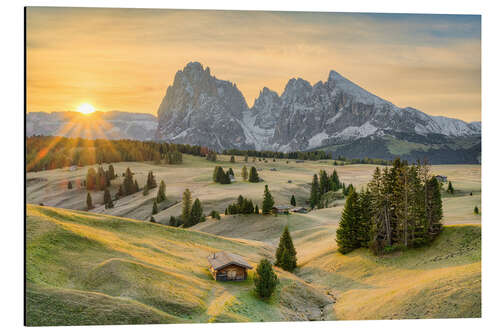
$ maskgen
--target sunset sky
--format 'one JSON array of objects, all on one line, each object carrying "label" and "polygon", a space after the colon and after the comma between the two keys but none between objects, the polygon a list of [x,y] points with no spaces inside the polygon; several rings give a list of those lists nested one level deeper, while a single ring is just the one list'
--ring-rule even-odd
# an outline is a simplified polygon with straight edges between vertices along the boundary
[{"label": "sunset sky", "polygon": [[328,72],[333,69],[369,91],[402,107],[411,106],[427,113],[475,121],[481,119],[481,16],[447,15],[416,15],[274,12],[156,10],[125,9],[38,8],[27,8],[27,112],[75,110],[83,103],[89,103],[102,111],[116,110],[155,114],[168,86],[172,83],[175,73],[191,61],[198,61],[207,66],[216,77],[236,83],[251,107],[264,85],[281,94],[288,80],[298,76],[312,83],[327,80]]}]

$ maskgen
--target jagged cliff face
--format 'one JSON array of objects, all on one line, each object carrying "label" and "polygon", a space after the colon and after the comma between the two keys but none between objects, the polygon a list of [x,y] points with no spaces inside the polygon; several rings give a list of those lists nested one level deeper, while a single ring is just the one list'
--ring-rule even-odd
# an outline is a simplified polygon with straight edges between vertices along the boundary
[{"label": "jagged cliff face", "polygon": [[284,91],[281,95],[267,88],[263,89],[251,108],[248,107],[242,94],[233,83],[220,80],[210,75],[210,70],[195,62],[188,65],[176,74],[174,82],[168,89],[158,111],[159,124],[157,134],[157,139],[183,143],[205,145],[218,150],[232,148],[285,151],[305,150],[349,143],[362,138],[409,135],[419,137],[421,141],[430,136],[457,137],[479,136],[481,132],[480,123],[466,123],[457,119],[431,116],[412,108],[400,108],[370,93],[347,79],[335,71],[331,71],[326,81],[311,85],[308,81],[298,78],[289,80]]},{"label": "jagged cliff face", "polygon": [[195,62],[187,65],[182,71],[178,71],[172,85],[168,87],[166,94],[158,110],[158,124],[157,139],[173,142],[201,145],[220,150],[228,148],[239,148],[243,147],[252,148],[245,144],[246,139],[244,131],[239,122],[243,117],[243,113],[248,109],[245,99],[234,83],[219,80],[212,76],[208,67],[204,69],[201,64]]}]

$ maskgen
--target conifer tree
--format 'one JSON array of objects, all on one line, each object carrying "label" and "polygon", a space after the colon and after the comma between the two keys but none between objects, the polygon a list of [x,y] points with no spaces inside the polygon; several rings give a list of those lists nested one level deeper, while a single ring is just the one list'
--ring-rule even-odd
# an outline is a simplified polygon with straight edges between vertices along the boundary
[{"label": "conifer tree", "polygon": [[248,162],[248,154],[245,154],[244,158],[244,162]]},{"label": "conifer tree", "polygon": [[360,218],[359,213],[359,208],[358,195],[355,191],[351,191],[348,196],[345,204],[336,234],[336,240],[338,247],[339,253],[345,254],[359,247],[360,243],[357,236],[357,229],[359,222]]},{"label": "conifer tree", "polygon": [[189,219],[188,219],[187,223],[184,223],[184,227],[189,227],[198,224],[202,219],[203,215],[203,211],[200,200],[197,197],[194,202],[191,208],[190,215]]},{"label": "conifer tree", "polygon": [[293,242],[288,229],[288,226],[286,226],[280,238],[279,244],[275,254],[276,260],[275,265],[284,269],[291,272],[297,267],[296,251],[294,247]]},{"label": "conifer tree", "polygon": [[149,194],[149,188],[146,184],[146,186],[144,186],[142,194],[144,195],[142,196],[145,196]]},{"label": "conifer tree", "polygon": [[124,180],[123,181],[123,185],[124,195],[129,195],[135,193],[135,185],[133,180],[133,176],[131,171],[130,168],[127,168],[125,174]]},{"label": "conifer tree", "polygon": [[230,162],[233,163],[235,163],[235,158],[233,154],[230,158]]},{"label": "conifer tree", "polygon": [[358,205],[359,213],[359,220],[357,226],[356,232],[357,234],[357,238],[361,247],[368,247],[369,245],[371,234],[371,199],[369,191],[362,190],[359,196],[359,207]]},{"label": "conifer tree", "polygon": [[234,177],[234,172],[232,168],[229,168],[228,172],[229,174],[230,175]]},{"label": "conifer tree", "polygon": [[67,186],[68,189],[71,190],[73,188],[72,183],[71,181],[68,181]]},{"label": "conifer tree", "polygon": [[96,189],[96,176],[97,174],[94,168],[92,167],[88,169],[86,177],[86,186],[87,190],[92,190]]},{"label": "conifer tree", "polygon": [[263,298],[267,298],[271,296],[275,289],[278,283],[278,278],[274,271],[270,262],[266,259],[262,259],[256,269],[255,277],[254,278],[255,290],[258,295]]},{"label": "conifer tree", "polygon": [[451,194],[454,194],[454,189],[451,181],[449,181],[448,184],[447,192]]},{"label": "conifer tree", "polygon": [[250,170],[249,177],[249,182],[255,183],[259,182],[259,176],[255,167],[253,165]]},{"label": "conifer tree", "polygon": [[474,213],[475,215],[479,215],[479,210],[478,206],[475,206],[474,209]]},{"label": "conifer tree", "polygon": [[164,181],[162,180],[161,179],[160,185],[158,189],[156,200],[158,203],[162,202],[166,200],[166,192],[165,194],[166,189],[166,185]]},{"label": "conifer tree", "polygon": [[87,205],[87,209],[90,210],[94,208],[92,201],[92,199],[89,191],[87,194],[87,199],[86,201]]},{"label": "conifer tree", "polygon": [[191,212],[192,200],[191,193],[189,189],[186,189],[183,194],[182,203],[182,211],[181,218],[184,224],[189,223],[190,216]]},{"label": "conifer tree", "polygon": [[339,178],[337,173],[335,169],[334,170],[331,177],[332,186],[332,190],[335,191],[336,191],[341,187]]},{"label": "conifer tree", "polygon": [[330,191],[330,182],[329,178],[327,174],[324,170],[320,170],[319,175],[319,189],[320,197],[327,192]]},{"label": "conifer tree", "polygon": [[106,209],[113,208],[114,206],[111,196],[111,195],[108,189],[106,188],[104,191],[103,199],[105,206]]},{"label": "conifer tree", "polygon": [[116,177],[115,171],[113,165],[111,164],[108,166],[107,177],[110,181],[111,180],[115,179]]},{"label": "conifer tree", "polygon": [[296,205],[296,200],[293,194],[292,193],[291,201],[290,199],[290,204],[295,207]]},{"label": "conifer tree", "polygon": [[255,206],[255,211],[254,212],[255,214],[259,214],[259,208],[257,204]]},{"label": "conifer tree", "polygon": [[264,196],[262,206],[262,214],[270,214],[274,205],[274,200],[269,190],[268,185],[265,185]]},{"label": "conifer tree", "polygon": [[116,197],[117,199],[123,196],[124,196],[124,191],[123,186],[121,183],[116,194]]},{"label": "conifer tree", "polygon": [[153,200],[152,214],[154,215],[158,213],[158,209],[157,202],[156,200]]},{"label": "conifer tree", "polygon": [[245,179],[245,182],[248,178],[248,172],[246,166],[243,166],[242,171],[242,177],[244,181]]},{"label": "conifer tree", "polygon": [[313,209],[318,206],[320,199],[320,194],[319,187],[318,176],[315,174],[314,173],[312,184],[310,195],[310,207]]},{"label": "conifer tree", "polygon": [[155,178],[152,171],[149,171],[147,179],[146,186],[148,189],[152,189],[156,187],[157,187],[156,179]]},{"label": "conifer tree", "polygon": [[134,183],[134,193],[138,192],[139,190],[139,186],[137,180],[135,180]]}]

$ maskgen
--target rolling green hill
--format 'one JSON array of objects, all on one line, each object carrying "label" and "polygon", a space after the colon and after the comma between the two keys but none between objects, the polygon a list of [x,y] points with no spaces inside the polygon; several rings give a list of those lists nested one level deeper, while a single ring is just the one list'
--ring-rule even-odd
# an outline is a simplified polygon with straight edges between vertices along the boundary
[{"label": "rolling green hill", "polygon": [[263,257],[272,258],[273,248],[261,242],[237,239],[229,239],[204,233],[135,220],[69,210],[28,205],[27,214],[27,322],[28,326],[49,325],[81,325],[236,321],[321,320],[321,308],[331,302],[329,297],[309,286],[293,275],[278,270],[281,282],[276,294],[269,301],[262,301],[254,296],[251,270],[250,280],[242,283],[220,283],[213,280],[207,269],[207,257],[211,252],[225,250],[241,254],[246,257],[253,266]]},{"label": "rolling green hill", "polygon": [[[46,325],[75,325],[250,321],[422,318],[479,317],[481,313],[481,228],[477,225],[447,226],[441,236],[429,247],[411,250],[382,257],[375,257],[365,250],[357,250],[347,255],[337,253],[334,238],[335,226],[325,226],[321,221],[327,217],[313,214],[275,217],[261,217],[260,221],[239,216],[224,217],[220,222],[209,221],[196,227],[204,231],[176,228],[124,218],[62,209],[27,205],[27,324],[31,326]],[[207,270],[207,257],[210,252],[225,250],[241,254],[254,266],[262,257],[272,259],[276,239],[282,226],[290,224],[298,253],[299,267],[293,274],[276,269],[280,279],[279,288],[270,300],[264,301],[255,296],[253,290],[253,270],[249,274],[249,281],[225,283],[215,282]],[[238,232],[259,240],[244,240],[237,234],[238,225],[244,229]],[[266,223],[271,233],[264,232]]]}]

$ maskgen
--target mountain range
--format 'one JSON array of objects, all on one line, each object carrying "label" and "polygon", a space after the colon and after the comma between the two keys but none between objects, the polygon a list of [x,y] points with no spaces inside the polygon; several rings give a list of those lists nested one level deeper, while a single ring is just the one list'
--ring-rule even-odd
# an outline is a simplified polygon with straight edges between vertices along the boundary
[{"label": "mountain range", "polygon": [[208,146],[219,151],[227,149],[247,149],[281,151],[302,151],[320,149],[351,158],[373,157],[390,159],[399,156],[411,160],[427,158],[435,163],[479,163],[481,150],[481,122],[467,123],[461,120],[439,116],[432,116],[410,107],[402,108],[367,91],[332,69],[325,81],[320,81],[313,85],[300,77],[290,79],[281,95],[265,86],[250,108],[235,83],[218,79],[210,73],[210,69],[197,62],[192,62],[176,73],[173,84],[169,86],[158,110],[158,129],[156,135],[157,140]]},{"label": "mountain range", "polygon": [[191,62],[176,73],[173,83],[168,87],[157,111],[158,119],[152,115],[115,111],[101,112],[85,115],[75,112],[30,112],[26,118],[26,135],[61,135],[72,137],[149,140],[155,140],[206,146],[218,151],[233,149],[265,150],[287,152],[320,149],[349,158],[376,158],[391,159],[399,157],[412,161],[426,158],[433,163],[480,163],[481,153],[481,122],[468,123],[458,119],[429,115],[410,107],[402,108],[367,91],[334,70],[330,71],[326,80],[313,84],[301,78],[290,79],[281,95],[265,86],[250,108],[236,83],[216,78],[209,69],[198,62]]},{"label": "mountain range", "polygon": [[77,112],[69,111],[48,113],[44,112],[31,112],[26,115],[26,133],[27,137],[38,135],[54,135],[70,137],[80,137],[90,139],[120,139],[153,140],[158,124],[156,117],[150,114],[133,113],[117,111],[101,112],[97,111],[87,115]]}]

